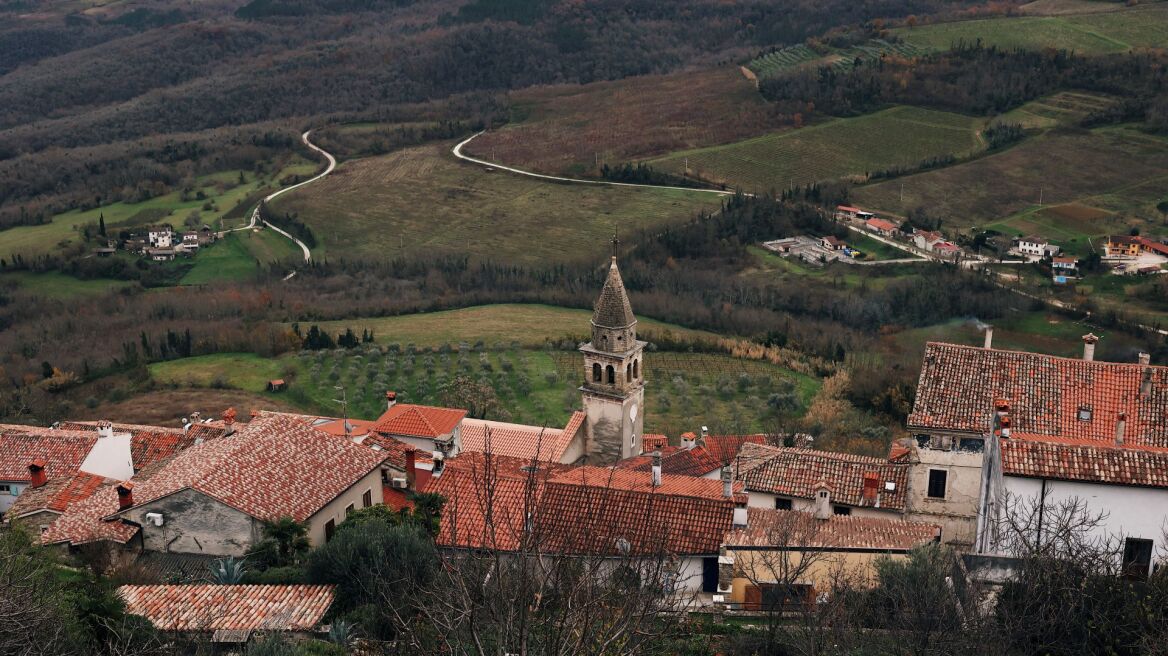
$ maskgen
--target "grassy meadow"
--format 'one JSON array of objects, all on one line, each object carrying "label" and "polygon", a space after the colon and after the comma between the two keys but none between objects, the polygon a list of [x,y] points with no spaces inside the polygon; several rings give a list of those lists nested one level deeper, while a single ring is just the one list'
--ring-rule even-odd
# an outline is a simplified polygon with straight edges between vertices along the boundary
[{"label": "grassy meadow", "polygon": [[207,284],[217,282],[233,282],[247,280],[253,277],[261,267],[270,263],[300,256],[300,250],[292,241],[270,229],[232,232],[223,239],[209,247],[203,248],[193,259],[194,266],[181,279],[180,284],[187,285]]},{"label": "grassy meadow", "polygon": [[870,173],[898,166],[912,166],[928,158],[943,155],[967,155],[983,147],[977,132],[983,120],[957,114],[905,106],[900,106],[860,117],[830,120],[797,130],[785,131],[734,143],[675,153],[648,161],[653,167],[680,175],[688,169],[689,174],[752,191],[764,191],[817,181],[847,177],[864,177]]},{"label": "grassy meadow", "polygon": [[1008,234],[1033,232],[1048,233],[1044,226],[1057,226],[1046,235],[1061,242],[1071,239],[1081,241],[1091,236],[1128,232],[1131,227],[1158,225],[1163,221],[1154,204],[1164,199],[1164,183],[1168,181],[1168,141],[1130,128],[1121,127],[1068,133],[1050,133],[1030,139],[1012,148],[962,164],[853,189],[852,200],[862,206],[898,214],[923,206],[942,218],[947,230],[992,226]]},{"label": "grassy meadow", "polygon": [[828,48],[823,52],[818,52],[804,44],[785,47],[762,55],[748,62],[746,66],[760,77],[764,77],[779,74],[795,68],[806,67],[835,66],[840,67],[852,65],[857,59],[874,60],[886,55],[912,57],[923,53],[922,49],[915,45],[905,42],[891,43],[877,38],[865,43],[847,48]]},{"label": "grassy meadow", "polygon": [[893,33],[909,45],[925,50],[946,50],[960,42],[971,44],[980,40],[983,44],[1008,49],[1041,49],[1048,48],[1072,50],[1078,53],[1092,55],[1125,52],[1133,49],[1163,47],[1168,41],[1168,7],[1158,4],[1138,6],[1116,11],[1059,15],[1008,17],[922,25],[894,29]]},{"label": "grassy meadow", "polygon": [[388,155],[346,162],[327,178],[278,198],[271,206],[275,212],[293,212],[313,230],[319,247],[313,257],[388,259],[402,255],[434,255],[446,253],[466,253],[479,258],[521,263],[595,258],[605,251],[615,227],[623,231],[658,227],[720,206],[720,196],[692,191],[562,184],[535,180],[458,161],[449,153],[452,143],[442,142],[401,150]]}]

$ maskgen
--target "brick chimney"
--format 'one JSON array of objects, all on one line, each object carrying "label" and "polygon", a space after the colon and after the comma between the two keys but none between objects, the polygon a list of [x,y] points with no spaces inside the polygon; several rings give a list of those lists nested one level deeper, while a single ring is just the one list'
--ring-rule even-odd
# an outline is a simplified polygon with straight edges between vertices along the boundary
[{"label": "brick chimney", "polygon": [[984,344],[984,348],[988,350],[992,348],[993,332],[993,326],[986,325],[985,329]]},{"label": "brick chimney", "polygon": [[1009,417],[1010,407],[1009,402],[1003,399],[1000,399],[995,402],[996,427],[999,431],[1000,438],[1008,439],[1010,436],[1010,415]]},{"label": "brick chimney", "polygon": [[1092,333],[1089,333],[1081,337],[1084,345],[1083,356],[1083,361],[1093,361],[1094,357],[1095,347],[1100,338]]},{"label": "brick chimney", "polygon": [[723,484],[723,497],[730,498],[733,496],[733,488],[731,467],[728,465],[724,465],[721,470],[721,480]]},{"label": "brick chimney", "polygon": [[865,501],[875,505],[878,498],[880,482],[880,477],[878,473],[874,472],[866,472],[863,476],[863,487],[862,496]]},{"label": "brick chimney", "polygon": [[396,391],[390,390],[385,393],[387,405],[387,410],[395,406],[397,402],[397,396]]},{"label": "brick chimney", "polygon": [[232,435],[235,431],[234,425],[237,412],[233,407],[229,407],[223,414],[222,417],[226,430],[226,435]]},{"label": "brick chimney", "polygon": [[662,483],[662,458],[660,450],[655,450],[652,455],[652,487],[660,487]]},{"label": "brick chimney", "polygon": [[831,491],[826,481],[822,480],[813,488],[814,498],[814,517],[819,520],[828,520],[832,516],[831,499]]},{"label": "brick chimney", "polygon": [[119,507],[120,510],[128,509],[134,505],[133,494],[132,496],[133,483],[129,481],[125,481],[117,486],[116,489],[118,495]]},{"label": "brick chimney", "polygon": [[1122,411],[1118,413],[1117,418],[1115,432],[1115,444],[1118,446],[1122,446],[1124,442],[1127,421],[1126,418],[1126,413]]},{"label": "brick chimney", "polygon": [[30,487],[33,488],[41,487],[47,483],[46,462],[43,458],[35,458],[28,466],[30,477]]},{"label": "brick chimney", "polygon": [[416,450],[410,448],[406,453],[405,460],[405,464],[407,485],[407,489],[414,490],[416,482]]},{"label": "brick chimney", "polygon": [[1140,365],[1146,366],[1150,365],[1150,354],[1146,352],[1140,352],[1138,355],[1138,361]]}]

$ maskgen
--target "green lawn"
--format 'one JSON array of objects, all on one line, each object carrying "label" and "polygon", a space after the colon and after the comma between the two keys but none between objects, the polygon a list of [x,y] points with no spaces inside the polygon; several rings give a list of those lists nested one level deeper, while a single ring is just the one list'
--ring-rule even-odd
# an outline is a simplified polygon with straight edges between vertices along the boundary
[{"label": "green lawn", "polygon": [[850,246],[859,250],[866,255],[861,260],[888,260],[915,257],[912,254],[884,243],[864,234],[850,231],[844,241]]},{"label": "green lawn", "polygon": [[1163,47],[1168,41],[1168,7],[1155,5],[1135,7],[1115,12],[1053,16],[1024,16],[964,21],[898,28],[892,32],[912,46],[928,50],[946,50],[960,42],[971,44],[980,39],[983,44],[1008,49],[1065,49],[1091,55],[1125,52],[1134,48]]},{"label": "green lawn", "polygon": [[1104,110],[1115,104],[1114,100],[1108,97],[1080,92],[1063,91],[1027,103],[996,118],[993,123],[1016,123],[1028,129],[1046,129],[1066,125],[1075,125],[1089,114],[1095,111]]},{"label": "green lawn", "polygon": [[977,133],[983,120],[957,114],[913,107],[901,106],[859,117],[833,120],[795,130],[779,132],[735,143],[674,153],[648,161],[655,168],[677,174],[689,173],[712,181],[729,184],[750,191],[764,191],[817,181],[848,177],[864,178],[871,173],[899,166],[914,166],[928,158],[944,155],[968,155],[983,148]]},{"label": "green lawn", "polygon": [[21,271],[0,274],[0,284],[13,283],[20,288],[30,291],[41,297],[57,300],[68,300],[82,296],[103,294],[138,284],[131,281],[111,280],[105,279],[81,280],[59,272],[50,272],[34,273]]},{"label": "green lawn", "polygon": [[268,237],[262,234],[271,230],[263,230],[258,233],[247,231],[229,233],[225,238],[209,246],[203,248],[193,258],[194,266],[179,282],[184,285],[196,285],[217,282],[233,282],[251,279],[259,270],[256,257],[253,253],[251,245],[267,250],[270,246]]},{"label": "green lawn", "polygon": [[[402,402],[441,404],[441,388],[457,375],[469,376],[494,388],[510,421],[563,426],[572,411],[580,407],[580,355],[573,351],[474,348],[433,350],[385,349],[368,346],[352,350],[304,352],[273,359],[241,354],[201,356],[149,365],[152,377],[159,384],[184,388],[234,388],[263,394],[266,398],[288,402],[306,412],[339,415],[337,386],[345,386],[351,417],[372,419],[382,414],[385,390],[397,391]],[[646,430],[674,435],[706,425],[716,432],[747,432],[763,430],[769,395],[792,389],[805,407],[820,388],[819,380],[766,363],[711,354],[655,352],[646,354]],[[268,380],[279,377],[289,381],[289,390],[278,394],[264,392]]]},{"label": "green lawn", "polygon": [[671,190],[563,184],[540,181],[458,161],[449,153],[452,143],[444,142],[400,150],[388,155],[347,161],[327,178],[278,198],[272,205],[276,212],[292,212],[312,228],[318,244],[313,257],[363,258],[381,260],[402,256],[430,256],[459,253],[502,262],[529,263],[569,260],[601,260],[614,230],[654,229],[720,206],[721,198],[712,194]]},{"label": "green lawn", "polygon": [[[473,345],[480,341],[487,346],[518,344],[525,346],[541,346],[546,342],[567,339],[582,341],[588,339],[590,311],[535,304],[499,304],[438,312],[388,317],[316,322],[322,329],[335,336],[350,327],[358,334],[372,329],[377,343],[406,345],[413,344],[420,348],[446,345],[457,346],[461,341]],[[717,335],[639,317],[638,331],[641,338],[651,340],[656,336],[664,337],[668,334],[689,339],[714,340]],[[310,327],[309,321],[300,324],[302,333]]]}]

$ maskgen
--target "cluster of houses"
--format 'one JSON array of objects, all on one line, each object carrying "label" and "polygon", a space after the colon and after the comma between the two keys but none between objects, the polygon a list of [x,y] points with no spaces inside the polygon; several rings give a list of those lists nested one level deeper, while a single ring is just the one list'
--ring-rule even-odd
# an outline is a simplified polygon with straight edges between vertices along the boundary
[{"label": "cluster of houses", "polygon": [[938,259],[953,261],[960,259],[962,252],[958,246],[949,241],[939,232],[912,228],[908,231],[888,220],[880,217],[873,213],[854,206],[839,205],[836,209],[835,216],[836,220],[850,222],[862,225],[864,229],[879,236],[909,243],[918,250]]},{"label": "cluster of houses", "polygon": [[1163,265],[1168,264],[1168,245],[1143,236],[1108,236],[1104,246],[1104,260],[1111,264],[1115,273],[1127,275],[1153,275],[1166,272]]},{"label": "cluster of houses", "polygon": [[[179,233],[170,226],[166,224],[148,227],[133,233],[122,243],[125,251],[144,256],[153,261],[172,261],[177,256],[193,256],[199,249],[217,241],[221,235],[206,224],[195,230],[189,230]],[[108,257],[116,253],[117,241],[111,240],[106,247],[97,249],[93,252],[100,257]]]},{"label": "cluster of houses", "polygon": [[[325,544],[353,510],[380,504],[405,509],[419,492],[438,493],[447,500],[436,541],[440,549],[512,552],[537,547],[545,557],[663,557],[673,573],[674,591],[692,604],[743,613],[813,599],[832,573],[844,568],[870,578],[877,558],[903,558],[917,546],[940,541],[967,555],[1010,556],[998,528],[1012,498],[1036,499],[1040,507],[1076,496],[1107,517],[1099,529],[1123,541],[1123,565],[1132,577],[1148,576],[1162,547],[1168,514],[1168,367],[1153,366],[1146,354],[1133,364],[1095,361],[1095,335],[1086,335],[1081,360],[995,349],[990,328],[983,347],[928,343],[907,433],[883,458],[777,445],[766,435],[714,435],[705,429],[673,439],[644,432],[643,343],[614,258],[591,323],[592,340],[581,347],[582,407],[561,427],[549,428],[470,418],[465,410],[401,403],[388,391],[383,415],[364,421],[256,411],[244,421],[230,409],[214,420],[194,416],[180,428],[72,421],[47,428],[0,425],[0,507],[5,523],[22,523],[38,533],[46,548],[102,548],[113,560],[148,559],[206,563],[227,556],[244,557],[262,536],[263,522],[287,516],[306,524],[312,545]],[[206,634],[218,642],[240,642],[256,631],[312,632],[319,629],[334,594],[330,586],[216,586],[196,583],[125,586],[120,591],[130,611],[145,616],[162,630]],[[807,558],[817,556],[790,581],[767,566],[777,556]]]}]

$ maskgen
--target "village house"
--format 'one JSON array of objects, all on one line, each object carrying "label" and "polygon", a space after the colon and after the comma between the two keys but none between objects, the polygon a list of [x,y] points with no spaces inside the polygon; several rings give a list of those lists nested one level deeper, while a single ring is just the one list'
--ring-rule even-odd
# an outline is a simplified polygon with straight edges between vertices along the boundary
[{"label": "village house", "polygon": [[310,428],[300,417],[260,412],[251,422],[219,439],[201,442],[111,487],[104,487],[85,500],[75,503],[42,533],[42,543],[78,545],[93,542],[129,545],[136,549],[221,556],[243,556],[262,535],[263,522],[288,517],[307,524],[310,543],[322,544],[353,509],[382,503],[382,466],[387,454]]},{"label": "village house", "polygon": [[[753,611],[784,611],[815,604],[819,591],[829,588],[833,577],[842,573],[858,585],[869,585],[875,581],[875,564],[878,559],[904,559],[913,548],[936,541],[939,536],[939,526],[893,518],[834,515],[826,493],[812,511],[787,511],[759,508],[749,508],[746,525],[732,529],[725,537],[720,565],[719,593],[729,609]],[[825,483],[818,487],[828,493]]]},{"label": "village house", "polygon": [[[1163,527],[1168,524],[1168,430],[1168,367],[1152,366],[1146,353],[1135,364],[1094,361],[1096,335],[1085,335],[1081,360],[1032,353],[934,343],[927,344],[916,401],[908,423],[918,443],[940,444],[962,461],[935,464],[947,470],[947,486],[959,479],[963,493],[939,504],[949,515],[961,518],[967,536],[971,517],[975,518],[974,547],[979,553],[1004,555],[999,529],[1001,520],[1021,502],[1030,502],[1037,511],[1073,498],[1084,501],[1088,512],[1104,514],[1102,523],[1094,529],[1098,538],[1118,540],[1125,568],[1132,576],[1145,576],[1151,571],[1153,554],[1163,547]],[[976,502],[969,497],[975,487],[978,491]]]},{"label": "village house", "polygon": [[906,505],[909,468],[907,464],[878,458],[810,449],[745,443],[733,465],[736,479],[742,482],[748,494],[750,507],[811,512],[822,499],[815,487],[822,482],[828,484],[829,504],[835,514],[884,517],[904,515]]},{"label": "village house", "polygon": [[1078,262],[1077,258],[1069,256],[1057,256],[1052,259],[1051,267],[1052,269],[1052,279],[1055,284],[1066,284],[1070,278],[1077,276],[1078,270]]},{"label": "village house", "polygon": [[1032,235],[1018,238],[1014,243],[1013,250],[1020,254],[1029,258],[1038,259],[1055,256],[1060,252],[1060,248],[1056,245],[1054,245],[1044,238]]},{"label": "village house", "polygon": [[147,256],[153,261],[159,262],[172,261],[175,259],[176,254],[176,250],[172,248],[148,248],[146,251]]},{"label": "village house", "polygon": [[127,613],[144,617],[160,631],[196,639],[208,640],[213,644],[245,644],[256,634],[277,634],[292,640],[313,637],[324,630],[322,622],[335,597],[335,585],[229,585],[197,584],[193,585],[127,585],[117,588],[117,594],[125,604]]},{"label": "village house", "polygon": [[148,227],[147,234],[147,242],[149,247],[157,249],[172,249],[174,244],[173,229],[166,225]]},{"label": "village house", "polygon": [[865,211],[860,208],[843,205],[838,205],[836,209],[835,216],[836,220],[856,220],[865,221],[875,216],[873,213]]},{"label": "village house", "polygon": [[931,252],[934,245],[944,241],[944,237],[938,232],[919,230],[915,230],[913,234],[912,239],[914,246],[919,249],[927,252]]},{"label": "village house", "polygon": [[822,246],[827,249],[832,251],[846,249],[846,243],[839,239],[831,235],[829,235],[822,238],[821,241]]},{"label": "village house", "polygon": [[1142,236],[1108,236],[1104,246],[1104,256],[1109,258],[1126,257],[1137,257],[1144,253],[1157,255],[1163,257],[1168,257],[1168,244],[1164,244]]},{"label": "village house", "polygon": [[898,229],[896,225],[891,222],[884,219],[876,218],[869,218],[865,223],[865,227],[870,231],[886,237],[890,237],[894,235]]},{"label": "village house", "polygon": [[693,431],[681,435],[680,446],[668,446],[665,436],[646,436],[645,443],[647,451],[641,455],[620,461],[614,467],[642,472],[651,472],[656,454],[660,454],[660,461],[663,473],[677,475],[693,476],[720,480],[722,468],[735,462],[743,445],[748,443],[761,444],[765,442],[765,435],[727,436],[710,436],[703,426],[700,439]]},{"label": "village house", "polygon": [[383,436],[399,440],[416,448],[434,454],[436,458],[453,457],[461,450],[461,429],[462,423],[467,414],[467,410],[398,403],[396,392],[390,391],[386,393],[387,409],[372,425],[371,432]]}]

